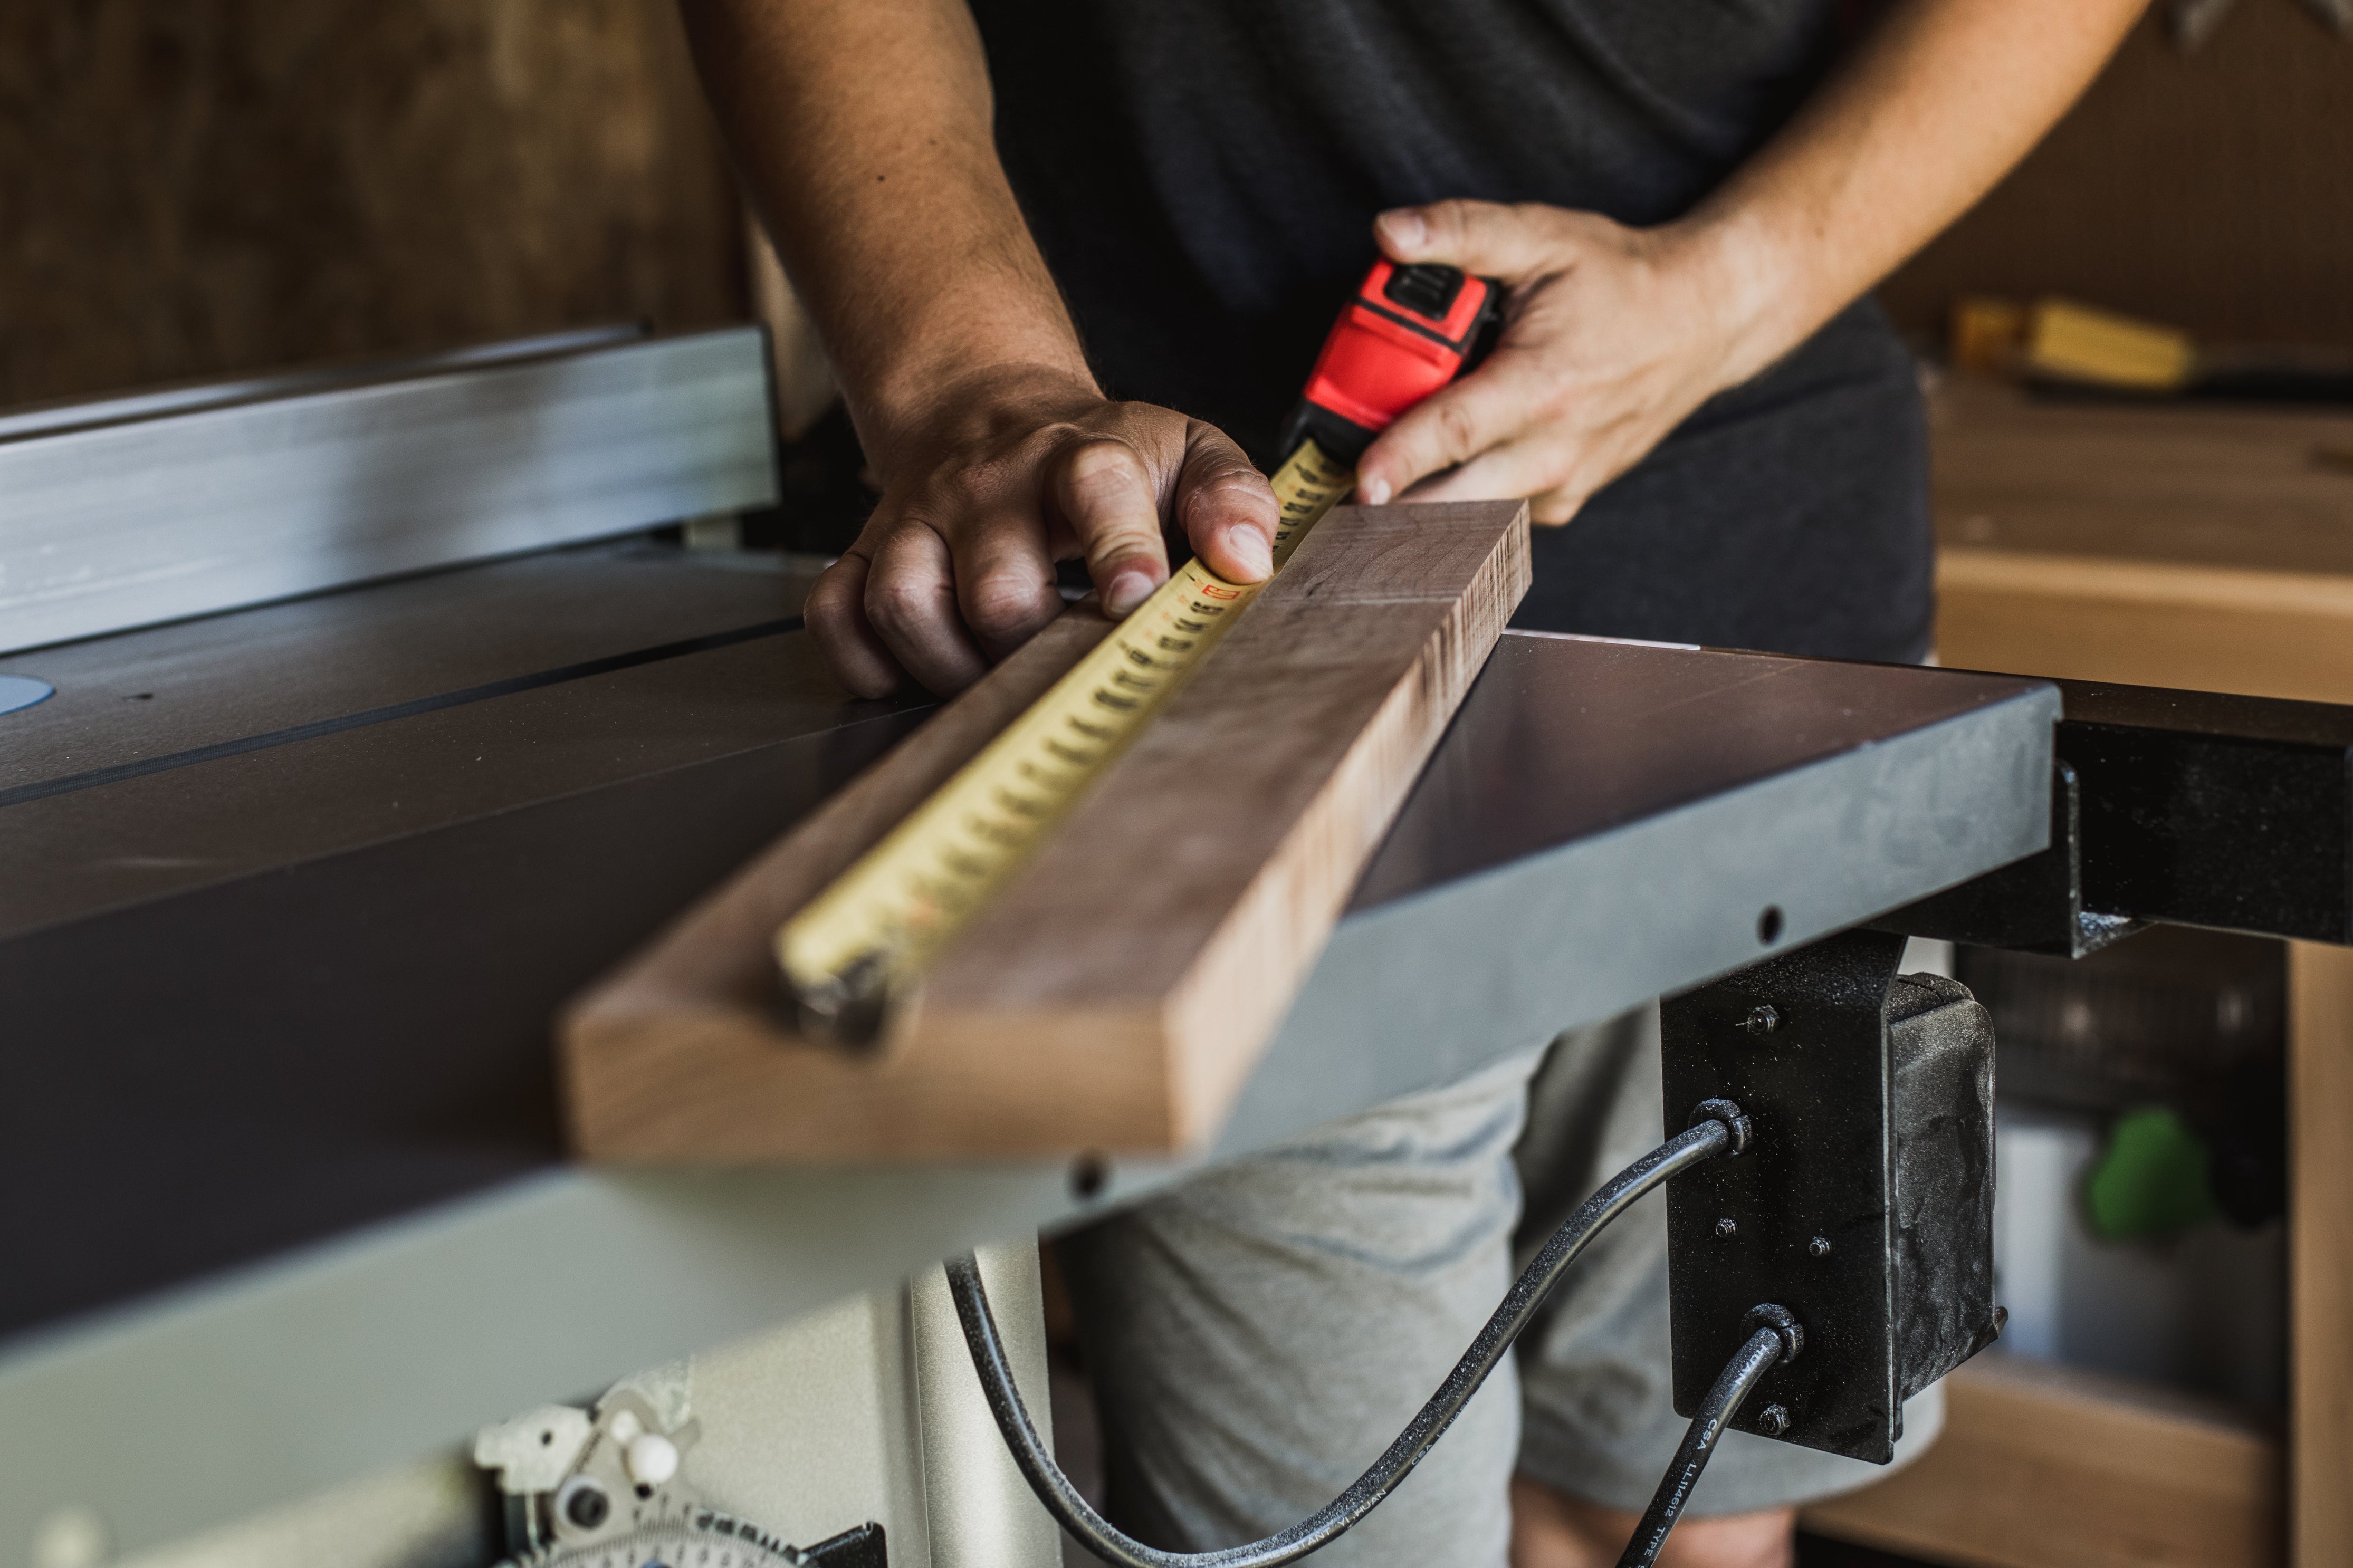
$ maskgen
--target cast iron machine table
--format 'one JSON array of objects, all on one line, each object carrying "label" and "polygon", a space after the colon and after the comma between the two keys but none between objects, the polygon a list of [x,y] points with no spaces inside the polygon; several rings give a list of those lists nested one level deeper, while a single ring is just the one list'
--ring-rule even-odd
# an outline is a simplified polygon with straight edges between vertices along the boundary
[{"label": "cast iron machine table", "polygon": [[[624,511],[543,485],[446,550],[413,541],[369,569],[418,574],[343,586],[256,569],[204,600],[132,608],[115,630],[59,591],[40,613],[67,637],[0,656],[58,694],[0,719],[0,996],[12,1049],[0,1148],[0,1542],[66,1503],[97,1507],[128,1552],[390,1465],[508,1414],[891,1281],[977,1242],[1076,1223],[1200,1167],[1478,1068],[1659,994],[1688,991],[1702,1013],[1861,925],[2018,943],[2022,893],[1901,910],[1993,873],[2035,879],[2032,941],[2210,912],[2119,895],[2115,813],[2082,802],[2092,754],[2070,763],[2059,689],[2031,679],[1517,633],[1505,636],[1362,881],[1351,908],[1219,1135],[1184,1158],[853,1169],[596,1170],[565,1161],[547,1027],[554,1007],[915,725],[925,703],[849,700],[827,679],[798,618],[805,567],[649,540],[642,526],[774,499],[755,338],[544,344],[491,370],[440,363],[375,384],[269,386],[186,415],[134,408],[0,437],[0,455],[67,494],[73,467],[13,443],[135,437],[158,420],[274,418],[307,396],[311,430],[354,398],[347,440],[368,446],[390,395],[417,424],[570,397],[581,445],[645,386],[710,398],[718,413],[677,426]],[[2342,798],[2330,873],[2290,924],[2244,900],[2217,922],[2344,937]],[[1678,1354],[1722,1338],[1683,1298],[1732,1300],[1757,1281],[1686,1262],[1678,1230]],[[1867,1051],[1929,1006],[1889,998],[1895,942],[1868,935]],[[449,458],[504,498],[564,455],[518,449],[506,446]],[[1883,1382],[1981,1343],[1989,1293],[1967,1297],[1927,1361],[1884,1349]],[[2168,819],[2209,847],[2248,816],[2211,787]],[[1900,1332],[1898,1238],[1883,1229],[1869,1268],[1883,1338]],[[2341,710],[2271,718],[2278,744],[2345,751]],[[1886,1400],[1861,1425],[1776,1433],[1862,1454],[1889,1435]],[[1725,1037],[1714,1026],[1668,1069],[1677,1093]],[[332,538],[301,557],[332,579]],[[2238,732],[2208,713],[2209,751]]]}]

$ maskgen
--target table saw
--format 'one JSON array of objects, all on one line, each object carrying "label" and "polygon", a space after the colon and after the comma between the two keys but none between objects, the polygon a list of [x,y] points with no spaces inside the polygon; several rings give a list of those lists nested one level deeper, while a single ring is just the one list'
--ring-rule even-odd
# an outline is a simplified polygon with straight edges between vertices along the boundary
[{"label": "table saw", "polygon": [[[1068,1226],[1210,1163],[1474,1069],[1553,1035],[1972,884],[1910,923],[1921,934],[2081,945],[2105,919],[2177,918],[2273,930],[2270,912],[2175,910],[2175,884],[2103,901],[2101,878],[2170,831],[2212,860],[2239,819],[2225,805],[2105,829],[2061,738],[2120,699],[2027,679],[1514,632],[1497,647],[1223,1129],[1183,1156],[859,1168],[615,1170],[566,1161],[548,1033],[557,1006],[925,718],[923,700],[853,700],[828,680],[797,616],[815,562],[681,545],[674,523],[772,505],[776,458],[761,337],[744,329],[666,339],[595,332],[456,356],[26,412],[0,421],[0,674],[55,693],[0,717],[0,998],[13,1072],[0,1121],[0,1551],[93,1539],[127,1556],[438,1453],[517,1412],[589,1395],[630,1373],[874,1295],[953,1252]],[[2136,776],[2180,778],[2185,746],[2337,759],[2337,795],[2274,814],[2265,831],[2321,834],[2298,865],[2336,854],[2294,933],[2345,941],[2343,710],[2273,703],[2263,723],[2140,705]],[[902,1489],[810,1506],[809,1538],[910,1503]],[[901,1517],[892,1533],[957,1561],[952,1528]]]}]

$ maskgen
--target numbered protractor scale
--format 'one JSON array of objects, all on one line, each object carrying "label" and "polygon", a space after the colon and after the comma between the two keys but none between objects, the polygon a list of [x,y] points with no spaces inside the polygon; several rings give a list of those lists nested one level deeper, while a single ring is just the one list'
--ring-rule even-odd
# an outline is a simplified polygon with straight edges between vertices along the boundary
[{"label": "numbered protractor scale", "polygon": [[809,1560],[791,1546],[757,1537],[721,1535],[708,1526],[681,1521],[519,1561],[512,1568],[801,1568]]},{"label": "numbered protractor scale", "polygon": [[[883,1038],[931,960],[1001,887],[1215,647],[1266,584],[1239,584],[1219,577],[1191,559],[958,773],[776,932],[774,950],[797,1027],[807,1037],[863,1049]],[[1327,337],[1282,445],[1291,453],[1271,480],[1281,511],[1271,560],[1277,573],[1310,531],[1354,486],[1355,461],[1380,430],[1461,372],[1496,314],[1499,286],[1449,267],[1375,265]]]}]

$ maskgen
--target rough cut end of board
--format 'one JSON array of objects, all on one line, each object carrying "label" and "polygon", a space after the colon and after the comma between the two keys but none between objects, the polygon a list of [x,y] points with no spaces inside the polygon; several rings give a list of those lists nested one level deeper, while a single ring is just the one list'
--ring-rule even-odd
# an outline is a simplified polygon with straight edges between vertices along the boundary
[{"label": "rough cut end of board", "polygon": [[1072,611],[957,700],[568,1010],[560,1031],[575,1146],[593,1159],[814,1163],[1173,1150],[1211,1136],[1313,963],[1357,878],[1528,584],[1526,522],[1516,502],[1335,510],[1225,640],[1011,884],[938,961],[901,1044],[864,1059],[797,1041],[780,1022],[769,953],[774,931],[1099,640],[1106,624],[1090,610]]}]

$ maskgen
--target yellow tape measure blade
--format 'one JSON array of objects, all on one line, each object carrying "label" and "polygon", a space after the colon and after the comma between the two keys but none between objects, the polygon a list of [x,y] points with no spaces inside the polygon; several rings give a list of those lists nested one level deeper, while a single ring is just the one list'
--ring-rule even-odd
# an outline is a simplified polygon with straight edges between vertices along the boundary
[{"label": "yellow tape measure blade", "polygon": [[[773,945],[796,1027],[805,1037],[869,1049],[887,1037],[924,964],[1002,886],[1198,667],[1265,585],[1228,584],[1197,560],[1188,562],[946,783],[778,931]],[[1282,511],[1273,552],[1276,570],[1352,484],[1353,471],[1333,462],[1311,440],[1291,457],[1271,481]]]}]

